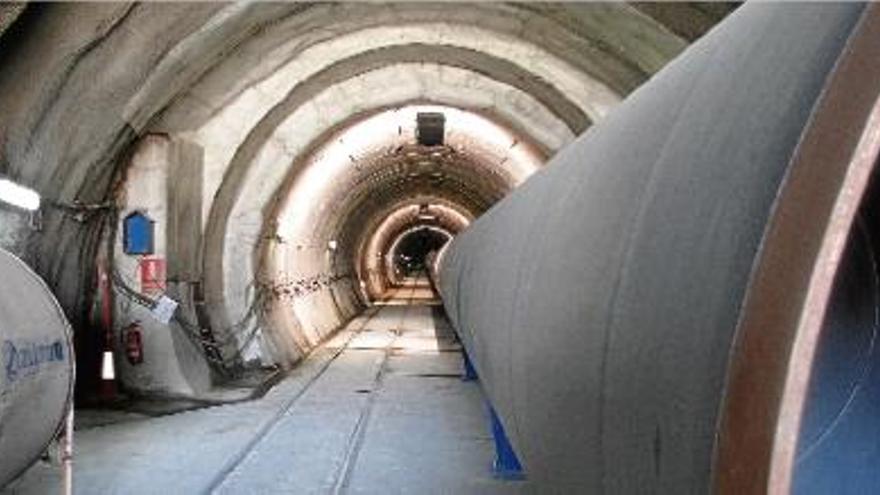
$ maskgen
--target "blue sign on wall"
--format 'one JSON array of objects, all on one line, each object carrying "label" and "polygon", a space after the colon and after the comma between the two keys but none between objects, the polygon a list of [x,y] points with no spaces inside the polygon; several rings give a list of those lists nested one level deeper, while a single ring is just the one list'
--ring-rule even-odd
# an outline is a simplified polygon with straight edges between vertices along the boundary
[{"label": "blue sign on wall", "polygon": [[154,228],[155,222],[142,212],[137,211],[126,216],[124,220],[123,237],[124,253],[134,255],[140,255],[153,254],[154,250]]}]

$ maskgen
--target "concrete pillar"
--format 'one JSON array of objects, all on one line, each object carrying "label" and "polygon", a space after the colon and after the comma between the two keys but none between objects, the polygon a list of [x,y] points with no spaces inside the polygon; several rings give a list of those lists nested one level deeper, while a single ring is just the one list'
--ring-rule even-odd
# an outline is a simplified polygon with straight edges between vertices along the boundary
[{"label": "concrete pillar", "polygon": [[[191,336],[198,335],[198,327],[193,300],[195,284],[199,279],[201,228],[202,150],[197,145],[164,135],[146,135],[136,147],[127,176],[114,257],[114,268],[128,287],[154,301],[164,294],[180,304],[172,321],[167,325],[155,317],[148,308],[117,292],[115,320],[117,373],[127,390],[140,392],[190,396],[206,391],[211,386],[211,375],[201,347]],[[126,254],[123,249],[123,223],[126,216],[135,211],[145,214],[155,222],[154,253],[146,255]],[[144,362],[132,365],[125,357],[122,347],[123,329],[136,322],[142,329]],[[155,270],[153,275],[144,275],[144,264],[151,264]]]}]

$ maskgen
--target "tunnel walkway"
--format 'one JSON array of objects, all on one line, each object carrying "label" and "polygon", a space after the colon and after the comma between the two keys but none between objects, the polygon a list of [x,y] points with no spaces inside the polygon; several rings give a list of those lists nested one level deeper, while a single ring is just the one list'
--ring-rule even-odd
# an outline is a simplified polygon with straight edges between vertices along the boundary
[{"label": "tunnel walkway", "polygon": [[[80,431],[76,435],[75,491],[82,494],[115,493],[517,493],[524,485],[493,479],[490,467],[494,454],[483,397],[478,383],[461,381],[461,352],[440,306],[430,299],[430,290],[419,283],[399,288],[388,301],[367,310],[316,351],[262,399],[148,419],[139,419]],[[57,470],[41,463],[3,493],[52,493],[58,484]]]}]

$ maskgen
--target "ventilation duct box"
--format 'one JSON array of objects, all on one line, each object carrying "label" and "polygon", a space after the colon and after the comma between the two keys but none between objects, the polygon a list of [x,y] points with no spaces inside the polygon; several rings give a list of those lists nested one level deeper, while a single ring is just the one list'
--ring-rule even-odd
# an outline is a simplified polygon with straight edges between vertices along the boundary
[{"label": "ventilation duct box", "polygon": [[445,122],[445,117],[442,113],[436,112],[421,112],[417,114],[417,138],[418,144],[425,146],[438,146],[444,144]]}]

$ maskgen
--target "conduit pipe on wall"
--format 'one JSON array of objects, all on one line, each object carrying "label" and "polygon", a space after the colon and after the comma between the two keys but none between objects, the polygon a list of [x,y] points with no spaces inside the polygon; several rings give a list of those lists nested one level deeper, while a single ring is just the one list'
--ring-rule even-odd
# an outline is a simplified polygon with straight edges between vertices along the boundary
[{"label": "conduit pipe on wall", "polygon": [[[809,374],[813,355],[795,347],[806,328],[802,321],[824,315],[824,302],[816,303],[816,280],[825,283],[836,267],[855,209],[839,205],[857,203],[866,182],[849,180],[858,166],[876,161],[876,123],[870,123],[880,84],[864,55],[861,71],[852,62],[858,51],[880,46],[877,8],[856,4],[749,4],[742,7],[631,96],[617,110],[561,152],[549,164],[455,239],[441,263],[440,288],[449,316],[457,328],[531,480],[540,489],[571,493],[705,493],[713,489],[726,493],[787,492],[791,482],[791,452],[797,439],[784,427],[800,417],[803,407],[803,374]],[[781,209],[793,183],[803,208],[813,191],[810,219]],[[840,91],[839,69],[849,66],[850,98],[827,101]],[[799,221],[807,235],[800,244],[773,241],[780,230],[797,233]],[[776,275],[796,272],[778,285],[760,283],[775,270]],[[824,168],[814,168],[803,155],[825,158]],[[833,114],[835,126],[815,127]],[[824,238],[828,226],[836,226],[832,238]]]}]

